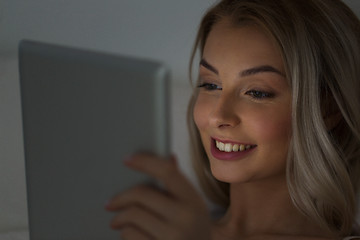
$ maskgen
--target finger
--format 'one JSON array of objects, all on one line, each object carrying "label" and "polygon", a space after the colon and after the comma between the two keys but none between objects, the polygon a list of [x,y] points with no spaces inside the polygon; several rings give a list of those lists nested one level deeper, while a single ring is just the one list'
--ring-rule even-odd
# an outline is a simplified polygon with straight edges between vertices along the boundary
[{"label": "finger", "polygon": [[118,211],[123,209],[132,205],[138,205],[142,207],[147,209],[160,217],[164,219],[169,220],[172,216],[171,212],[176,208],[176,204],[173,199],[169,197],[166,193],[145,185],[139,185],[137,186],[117,195],[110,200],[105,208],[110,211]]},{"label": "finger", "polygon": [[164,184],[166,190],[176,198],[184,200],[188,202],[193,202],[200,199],[199,194],[192,185],[186,178],[179,170],[176,163],[176,158],[173,156],[169,158],[161,158],[152,154],[148,154],[140,153],[134,155],[124,163],[129,167],[138,171],[142,172],[151,176],[159,181]]},{"label": "finger", "polygon": [[147,210],[137,206],[132,206],[123,210],[116,215],[112,220],[110,225],[112,229],[117,229],[122,230],[129,226],[133,226],[132,232],[136,231],[142,234],[155,239],[161,239],[163,233],[168,229],[166,221],[160,219],[155,215]]}]

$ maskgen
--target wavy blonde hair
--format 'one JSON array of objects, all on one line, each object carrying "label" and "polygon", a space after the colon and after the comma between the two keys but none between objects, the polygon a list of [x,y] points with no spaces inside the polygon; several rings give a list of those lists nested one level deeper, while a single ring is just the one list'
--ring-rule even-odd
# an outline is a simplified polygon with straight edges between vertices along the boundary
[{"label": "wavy blonde hair", "polygon": [[[225,17],[230,18],[236,26],[254,24],[264,30],[275,40],[282,55],[286,71],[286,76],[292,89],[292,134],[286,172],[289,191],[295,206],[315,223],[337,236],[349,235],[355,222],[356,210],[356,194],[359,189],[360,165],[360,22],[354,13],[340,0],[224,0],[211,7],[202,19],[190,61],[190,76],[195,56],[198,51],[202,54],[207,37],[213,26]],[[191,139],[191,145],[194,167],[204,191],[213,201],[224,206],[229,206],[229,184],[220,182],[212,176],[207,156],[201,142],[193,117],[193,109],[199,92],[195,88],[188,109],[188,123]],[[338,116],[338,121],[329,128],[325,121],[330,116]]]}]

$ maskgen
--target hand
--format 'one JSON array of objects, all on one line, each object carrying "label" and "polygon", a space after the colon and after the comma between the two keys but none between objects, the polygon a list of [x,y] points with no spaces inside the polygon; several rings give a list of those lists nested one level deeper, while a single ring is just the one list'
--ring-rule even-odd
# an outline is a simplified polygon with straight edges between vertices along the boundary
[{"label": "hand", "polygon": [[201,197],[191,184],[182,174],[177,167],[175,157],[171,157],[171,159],[166,159],[150,154],[136,154],[124,163],[130,168],[145,173],[159,181],[165,188],[161,190],[145,185],[140,185],[119,194],[112,199],[106,206],[107,210],[117,212],[117,214],[111,222],[111,228],[121,230],[122,239],[127,240],[140,240],[144,239],[169,240],[210,240],[211,225],[210,217],[206,205]]}]

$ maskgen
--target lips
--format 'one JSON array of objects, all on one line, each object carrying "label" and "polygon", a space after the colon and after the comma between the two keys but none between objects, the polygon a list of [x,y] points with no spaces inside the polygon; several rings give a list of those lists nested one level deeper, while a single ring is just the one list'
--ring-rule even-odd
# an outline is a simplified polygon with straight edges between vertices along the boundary
[{"label": "lips", "polygon": [[258,146],[257,145],[246,143],[236,143],[234,142],[221,140],[212,138],[211,141],[211,152],[214,157],[219,160],[239,160],[245,157],[255,150],[254,149]]}]

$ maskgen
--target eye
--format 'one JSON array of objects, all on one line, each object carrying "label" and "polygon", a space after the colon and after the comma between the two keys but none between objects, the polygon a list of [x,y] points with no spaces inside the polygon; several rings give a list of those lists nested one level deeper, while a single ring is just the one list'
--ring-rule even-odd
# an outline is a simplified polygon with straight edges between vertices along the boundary
[{"label": "eye", "polygon": [[247,91],[246,94],[249,95],[254,98],[257,99],[271,98],[275,95],[271,93],[270,93],[257,90],[249,90],[251,91]]},{"label": "eye", "polygon": [[219,86],[215,84],[209,83],[203,83],[199,85],[198,84],[198,88],[204,88],[204,89],[209,91],[216,90],[221,90],[223,89]]}]

